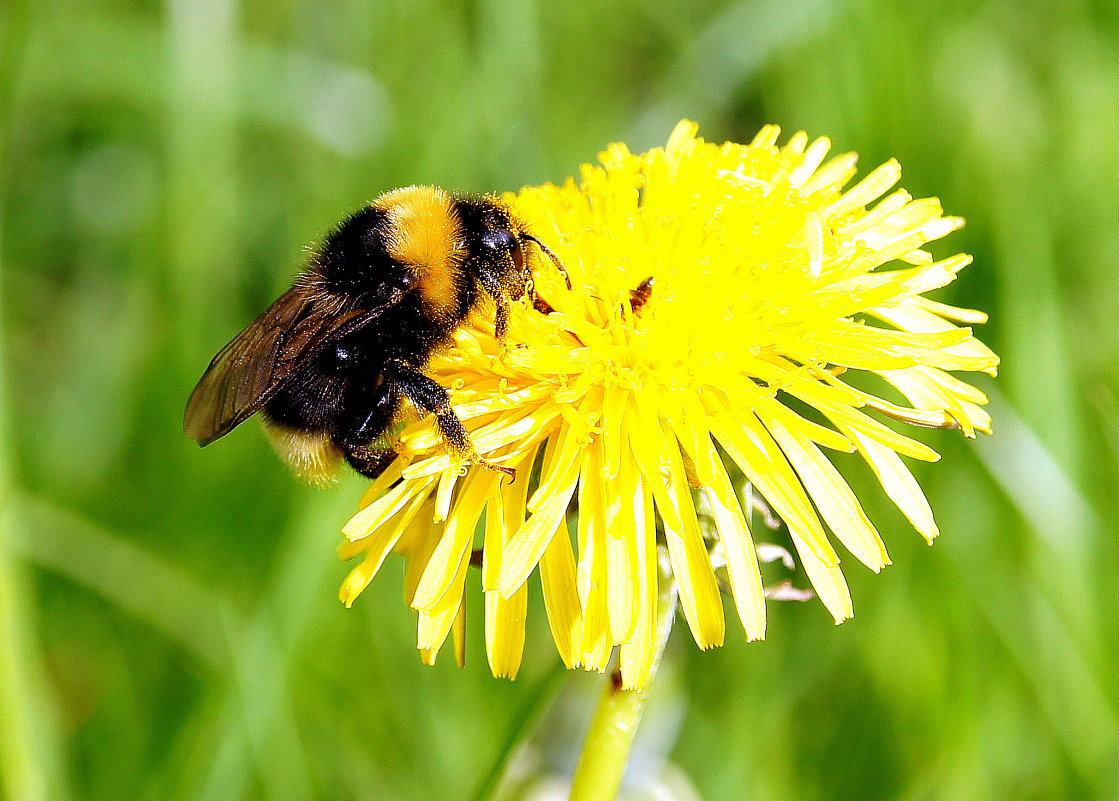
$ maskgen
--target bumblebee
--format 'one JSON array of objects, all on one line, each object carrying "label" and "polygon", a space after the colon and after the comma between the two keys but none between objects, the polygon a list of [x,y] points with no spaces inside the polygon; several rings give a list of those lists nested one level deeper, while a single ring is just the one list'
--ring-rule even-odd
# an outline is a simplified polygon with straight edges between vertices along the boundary
[{"label": "bumblebee", "polygon": [[482,461],[450,404],[449,391],[423,372],[433,354],[450,344],[455,333],[488,296],[496,304],[495,335],[503,341],[508,329],[510,302],[534,295],[529,245],[548,257],[572,287],[562,263],[506,204],[491,196],[452,195],[437,187],[415,186],[390,191],[349,216],[325,238],[294,285],[214,357],[191,395],[185,412],[184,433],[205,447],[259,411],[277,451],[297,473],[316,481],[329,477],[343,458],[362,475],[376,478],[396,455],[385,438],[410,405],[424,414],[434,414],[445,442],[455,451],[474,462],[512,475],[512,469]]}]

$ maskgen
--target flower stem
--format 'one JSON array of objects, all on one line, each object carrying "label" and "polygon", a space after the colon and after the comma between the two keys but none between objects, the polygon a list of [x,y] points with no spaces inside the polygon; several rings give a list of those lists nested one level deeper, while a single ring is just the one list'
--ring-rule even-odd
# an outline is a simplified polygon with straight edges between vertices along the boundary
[{"label": "flower stem", "polygon": [[616,798],[628,762],[631,749],[645,706],[652,682],[668,639],[675,611],[677,594],[673,584],[661,594],[658,611],[658,626],[656,650],[653,665],[645,685],[640,691],[623,689],[620,669],[616,667],[607,678],[575,771],[570,797],[570,801],[611,801]]}]

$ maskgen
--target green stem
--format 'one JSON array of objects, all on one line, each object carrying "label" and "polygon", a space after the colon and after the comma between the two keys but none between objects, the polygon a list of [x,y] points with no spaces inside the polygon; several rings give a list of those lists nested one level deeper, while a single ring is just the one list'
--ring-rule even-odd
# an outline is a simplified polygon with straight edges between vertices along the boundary
[{"label": "green stem", "polygon": [[628,762],[631,749],[645,706],[652,682],[668,639],[676,606],[676,590],[674,584],[661,594],[658,612],[657,650],[649,677],[642,690],[623,690],[620,672],[617,668],[608,676],[575,771],[570,797],[570,801],[611,801],[616,798]]}]

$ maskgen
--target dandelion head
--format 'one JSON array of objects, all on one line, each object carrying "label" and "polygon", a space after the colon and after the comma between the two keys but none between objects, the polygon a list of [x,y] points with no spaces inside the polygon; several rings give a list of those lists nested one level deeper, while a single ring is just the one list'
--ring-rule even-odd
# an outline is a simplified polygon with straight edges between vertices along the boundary
[{"label": "dandelion head", "polygon": [[827,453],[857,453],[918,532],[930,542],[938,534],[929,505],[902,457],[934,462],[937,453],[895,429],[898,424],[988,432],[985,396],[951,372],[995,371],[999,359],[966,328],[986,315],[926,299],[924,294],[950,283],[971,258],[963,254],[937,260],[923,247],[963,224],[943,215],[939,202],[894,190],[901,168],[890,160],[853,185],[855,156],[826,159],[831,143],[799,133],[779,147],[777,127],[765,127],[749,145],[706,143],[685,120],[664,146],[639,155],[613,144],[575,180],[523,190],[504,198],[564,264],[573,284],[543,261],[535,278],[536,297],[513,307],[505,343],[496,339],[491,315],[480,315],[457,334],[455,346],[432,360],[427,372],[452,392],[453,406],[482,458],[517,471],[513,480],[446,449],[434,418],[417,420],[398,435],[397,458],[372,485],[345,531],[344,557],[364,557],[342,587],[341,598],[350,605],[393,551],[406,559],[405,599],[419,613],[418,646],[430,663],[451,632],[461,649],[467,572],[473,562],[481,568],[488,659],[496,676],[515,676],[524,647],[528,581],[538,571],[548,621],[560,656],[568,666],[604,670],[616,645],[624,685],[642,688],[655,658],[657,600],[668,581],[674,585],[684,617],[700,649],[722,644],[725,626],[721,587],[728,589],[748,640],[765,636],[765,599],[743,482],[781,519],[813,588],[837,623],[853,612],[835,544],[876,572],[889,562],[883,541]]}]

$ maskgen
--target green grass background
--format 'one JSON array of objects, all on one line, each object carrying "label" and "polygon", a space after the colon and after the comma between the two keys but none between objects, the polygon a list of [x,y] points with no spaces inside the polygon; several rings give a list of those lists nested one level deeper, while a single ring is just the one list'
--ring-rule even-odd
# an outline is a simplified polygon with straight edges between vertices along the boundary
[{"label": "green grass background", "polygon": [[[467,190],[500,190],[565,178],[612,140],[639,150],[662,142],[680,116],[695,118],[708,139],[747,141],[765,121],[832,137],[838,151],[859,150],[865,170],[895,155],[915,196],[935,195],[970,224],[935,250],[973,252],[977,262],[936,298],[992,312],[980,335],[1004,357],[1001,377],[979,384],[992,393],[996,436],[972,443],[949,431],[919,434],[946,456],[938,466],[916,466],[944,533],[930,550],[859,470],[850,472],[895,561],[878,577],[847,559],[857,617],[835,629],[820,604],[770,604],[769,640],[747,646],[732,625],[725,648],[703,654],[678,630],[636,771],[648,773],[665,752],[705,799],[1109,799],[1119,797],[1119,595],[1115,530],[1119,444],[1119,8],[1112,2],[836,0],[526,2],[233,0],[0,0],[0,775],[6,799],[414,799],[474,797],[501,756],[517,723],[553,683],[555,658],[537,596],[533,601],[525,666],[515,684],[489,678],[482,646],[480,597],[474,596],[468,667],[421,667],[414,650],[414,620],[401,602],[401,572],[392,564],[349,612],[337,604],[339,532],[362,488],[353,477],[326,491],[302,487],[287,474],[254,424],[202,452],[181,435],[182,405],[210,355],[290,281],[304,247],[347,210],[395,185],[429,182]],[[571,674],[563,709],[543,722],[525,770],[566,776],[596,677]]]}]

